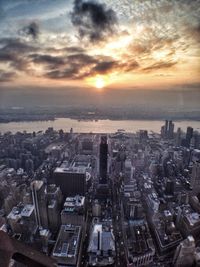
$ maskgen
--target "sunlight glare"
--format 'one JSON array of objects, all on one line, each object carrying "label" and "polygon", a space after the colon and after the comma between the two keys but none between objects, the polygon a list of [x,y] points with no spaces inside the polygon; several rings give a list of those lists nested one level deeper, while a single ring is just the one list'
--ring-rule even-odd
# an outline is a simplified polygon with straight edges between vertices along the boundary
[{"label": "sunlight glare", "polygon": [[97,89],[101,89],[105,86],[105,82],[103,78],[99,77],[98,76],[95,82],[95,86]]}]

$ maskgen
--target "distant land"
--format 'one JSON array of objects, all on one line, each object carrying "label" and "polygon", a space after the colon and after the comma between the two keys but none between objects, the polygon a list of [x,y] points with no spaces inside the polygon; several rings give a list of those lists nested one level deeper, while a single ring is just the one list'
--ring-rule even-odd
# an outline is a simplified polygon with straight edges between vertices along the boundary
[{"label": "distant land", "polygon": [[136,89],[132,90],[124,89],[113,90],[105,89],[100,92],[90,88],[5,88],[0,88],[0,122],[23,121],[53,120],[59,117],[77,119],[96,120],[101,119],[124,120],[162,120],[166,118],[176,120],[200,120],[200,91],[199,87],[190,88],[184,87],[177,89],[152,90]]}]

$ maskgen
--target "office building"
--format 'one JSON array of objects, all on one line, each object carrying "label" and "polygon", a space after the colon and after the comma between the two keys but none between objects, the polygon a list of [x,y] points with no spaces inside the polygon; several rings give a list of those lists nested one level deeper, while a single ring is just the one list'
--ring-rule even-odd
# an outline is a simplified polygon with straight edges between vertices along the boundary
[{"label": "office building", "polygon": [[102,222],[95,218],[92,225],[90,236],[88,251],[89,259],[89,266],[114,266],[115,252],[115,242],[113,233],[112,228],[112,222],[110,221],[104,221]]},{"label": "office building", "polygon": [[178,267],[187,267],[194,266],[194,261],[195,245],[195,241],[193,237],[193,236],[190,235],[177,246],[174,256],[173,261],[173,266]]},{"label": "office building", "polygon": [[153,262],[153,258],[155,254],[155,250],[153,242],[146,222],[142,220],[135,220],[133,221],[129,221],[126,227],[126,231],[127,235],[126,240],[126,244],[128,259],[128,266],[131,267],[138,266],[136,267],[143,266],[149,266]]},{"label": "office building", "polygon": [[80,167],[82,166],[74,167],[67,167],[67,168],[60,166],[62,167],[57,167],[54,172],[54,180],[56,185],[60,187],[62,193],[65,198],[71,196],[80,195],[84,196],[86,192],[86,167]]},{"label": "office building", "polygon": [[100,150],[99,155],[99,161],[100,159],[99,166],[99,172],[100,178],[99,183],[102,184],[107,184],[107,167],[108,155],[108,151],[107,136],[101,136]]},{"label": "office building", "polygon": [[35,212],[36,222],[38,226],[44,228],[48,228],[48,221],[47,202],[47,196],[46,187],[43,181],[37,180],[36,180],[31,183],[32,199],[34,207]]},{"label": "office building", "polygon": [[80,256],[81,238],[82,230],[80,226],[68,225],[61,225],[61,226],[57,239],[56,243],[53,250],[52,256],[57,262],[58,266],[75,267],[79,267],[80,265]]},{"label": "office building", "polygon": [[194,163],[192,168],[191,181],[191,185],[193,194],[197,194],[200,193],[200,162],[198,161]]},{"label": "office building", "polygon": [[193,128],[191,127],[187,127],[186,137],[186,141],[187,147],[190,147],[191,140],[193,136]]},{"label": "office building", "polygon": [[72,197],[67,197],[65,201],[63,209],[61,212],[61,220],[62,224],[69,224],[78,225],[82,225],[84,224],[85,214],[85,205],[86,205],[85,201],[85,197],[77,195],[78,196]]},{"label": "office building", "polygon": [[13,207],[12,211],[8,214],[7,219],[8,223],[10,226],[13,232],[13,233],[17,233],[22,234],[25,236],[29,236],[34,233],[36,229],[36,225],[34,213],[34,206],[32,205],[25,205],[21,203],[20,202],[17,206]]}]

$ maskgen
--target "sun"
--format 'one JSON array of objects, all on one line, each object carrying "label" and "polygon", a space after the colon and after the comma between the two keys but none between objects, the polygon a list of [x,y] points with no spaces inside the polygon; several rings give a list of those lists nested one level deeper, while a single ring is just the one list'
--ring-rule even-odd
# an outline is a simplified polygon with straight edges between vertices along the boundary
[{"label": "sun", "polygon": [[95,81],[95,86],[97,89],[101,89],[105,86],[105,82],[103,78],[101,77],[97,77],[97,79]]}]

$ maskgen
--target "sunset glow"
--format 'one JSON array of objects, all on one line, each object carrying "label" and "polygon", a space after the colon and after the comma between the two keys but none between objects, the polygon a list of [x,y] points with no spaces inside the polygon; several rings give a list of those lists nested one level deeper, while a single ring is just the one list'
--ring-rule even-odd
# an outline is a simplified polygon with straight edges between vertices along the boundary
[{"label": "sunset glow", "polygon": [[[166,0],[158,1],[101,0],[96,2],[83,0],[75,1],[71,0],[67,1],[60,0],[55,2],[44,0],[40,5],[37,0],[28,2],[18,0],[14,1],[1,1],[0,8],[0,81],[3,85],[10,86],[32,85],[35,81],[42,86],[72,86],[83,87],[92,86],[100,89],[106,86],[116,89],[119,85],[123,88],[133,88],[137,86],[151,89],[157,86],[161,88],[175,86],[179,84],[194,84],[199,83],[200,56],[199,41],[199,12],[198,1],[170,1]],[[96,10],[103,21],[95,20]]]},{"label": "sunset glow", "polygon": [[95,86],[97,89],[102,89],[105,85],[105,80],[104,82],[103,78],[99,77],[96,79]]}]

